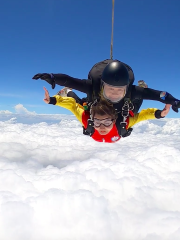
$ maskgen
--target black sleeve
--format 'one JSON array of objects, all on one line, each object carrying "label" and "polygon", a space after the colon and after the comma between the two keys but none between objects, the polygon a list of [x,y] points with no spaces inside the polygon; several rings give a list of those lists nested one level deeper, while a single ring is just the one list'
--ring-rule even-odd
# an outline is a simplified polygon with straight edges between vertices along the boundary
[{"label": "black sleeve", "polygon": [[163,118],[165,118],[161,116],[161,114],[162,110],[156,110],[155,113],[155,117],[158,119]]},{"label": "black sleeve", "polygon": [[61,86],[63,86],[67,87],[72,88],[79,91],[87,94],[89,93],[89,89],[92,88],[92,81],[88,79],[89,80],[74,78],[65,74],[53,74],[56,85],[57,84]]},{"label": "black sleeve", "polygon": [[132,94],[134,99],[138,98],[139,99],[153,100],[161,102],[166,104],[170,104],[172,105],[176,102],[174,101],[179,101],[179,100],[175,98],[170,94],[168,92],[155,90],[154,89],[138,87],[139,86],[132,86],[135,88],[132,88]]},{"label": "black sleeve", "polygon": [[49,104],[57,105],[56,104],[56,98],[54,97],[50,97],[50,101]]}]

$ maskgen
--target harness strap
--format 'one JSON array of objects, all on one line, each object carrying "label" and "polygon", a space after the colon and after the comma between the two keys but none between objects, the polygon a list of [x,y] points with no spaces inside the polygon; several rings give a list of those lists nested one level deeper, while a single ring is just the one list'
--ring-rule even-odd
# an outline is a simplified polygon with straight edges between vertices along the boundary
[{"label": "harness strap", "polygon": [[[125,100],[124,104],[122,108],[121,114],[118,115],[118,119],[116,121],[116,125],[118,132],[121,137],[126,137],[130,135],[133,129],[134,128],[131,128],[127,129],[127,118],[130,116],[134,116],[133,111],[132,111],[134,107],[129,98],[125,98]],[[123,120],[122,122],[122,118],[123,116]]]},{"label": "harness strap", "polygon": [[88,111],[90,115],[90,117],[87,121],[87,125],[86,129],[83,125],[83,134],[86,135],[92,136],[95,130],[94,127],[94,123],[92,117],[91,111],[91,107],[97,103],[97,100],[96,100],[92,103],[85,103],[83,104],[84,110],[87,114]]},{"label": "harness strap", "polygon": [[86,129],[83,125],[83,134],[86,135],[92,136],[95,130],[94,128],[94,124],[92,120],[90,119],[88,119],[87,127]]}]

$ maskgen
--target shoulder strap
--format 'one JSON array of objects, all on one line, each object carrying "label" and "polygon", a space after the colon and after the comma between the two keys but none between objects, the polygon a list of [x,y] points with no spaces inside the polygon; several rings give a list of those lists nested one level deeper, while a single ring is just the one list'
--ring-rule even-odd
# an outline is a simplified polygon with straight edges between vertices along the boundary
[{"label": "shoulder strap", "polygon": [[118,119],[116,121],[116,125],[118,132],[121,137],[126,137],[130,135],[133,129],[133,128],[126,129],[127,122],[123,122],[122,120],[122,116],[118,116]]},{"label": "shoulder strap", "polygon": [[122,108],[122,110],[123,111],[119,112],[118,117],[116,121],[116,125],[118,132],[121,137],[126,137],[130,135],[133,129],[131,128],[127,129],[127,120],[130,115],[133,116],[133,111],[132,113],[133,108],[133,104],[131,103],[130,98],[126,97],[124,100],[124,104]]}]

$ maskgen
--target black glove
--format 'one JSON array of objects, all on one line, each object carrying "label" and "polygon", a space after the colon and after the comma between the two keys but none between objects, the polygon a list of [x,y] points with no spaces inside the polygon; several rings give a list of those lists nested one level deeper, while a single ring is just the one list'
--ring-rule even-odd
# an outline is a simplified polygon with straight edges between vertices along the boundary
[{"label": "black glove", "polygon": [[39,78],[46,81],[47,82],[52,86],[52,89],[56,88],[55,87],[55,82],[54,75],[52,74],[44,73],[40,74],[42,73],[37,73],[39,74],[34,75],[32,79],[38,80]]},{"label": "black glove", "polygon": [[178,112],[178,108],[180,108],[180,101],[178,99],[177,102],[176,100],[172,106],[172,108],[177,114]]}]

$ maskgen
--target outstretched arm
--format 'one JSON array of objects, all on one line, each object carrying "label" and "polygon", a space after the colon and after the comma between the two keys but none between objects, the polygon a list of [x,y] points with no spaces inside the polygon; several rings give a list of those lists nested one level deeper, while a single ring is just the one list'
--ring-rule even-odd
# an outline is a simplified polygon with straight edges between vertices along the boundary
[{"label": "outstretched arm", "polygon": [[70,97],[62,97],[58,95],[53,96],[55,97],[50,97],[49,94],[48,90],[44,87],[45,94],[45,98],[43,99],[45,103],[50,104],[57,105],[64,108],[69,110],[75,115],[78,120],[82,123],[82,115],[84,111],[84,109],[80,104],[76,103],[75,99]]},{"label": "outstretched arm", "polygon": [[161,102],[166,104],[170,104],[172,105],[172,109],[176,112],[178,112],[178,108],[180,108],[180,100],[175,98],[170,94],[169,93],[164,91],[160,91],[148,88],[143,88],[136,86],[134,86],[134,90],[132,90],[132,97],[135,98],[145,99],[149,100],[153,100]]},{"label": "outstretched arm", "polygon": [[142,121],[153,119],[155,119],[164,118],[169,112],[171,105],[172,104],[166,104],[163,110],[159,110],[155,108],[150,108],[142,110],[141,111],[141,112],[134,115],[134,117],[130,117],[129,120],[129,124],[128,128],[129,128],[138,123]]},{"label": "outstretched arm", "polygon": [[92,86],[92,84],[91,80],[82,79],[74,78],[68,75],[64,74],[57,74],[39,73],[35,75],[34,75],[32,79],[36,80],[41,79],[47,81],[52,87],[52,89],[54,89],[56,84],[67,87],[72,88],[81,92],[88,94],[89,90]]}]

